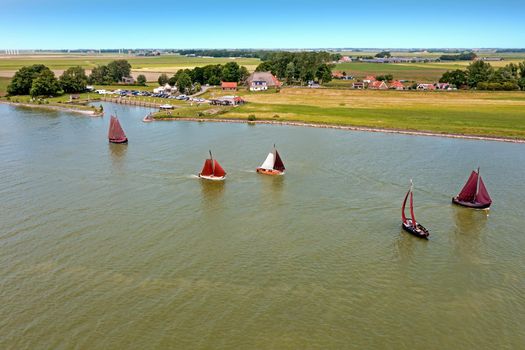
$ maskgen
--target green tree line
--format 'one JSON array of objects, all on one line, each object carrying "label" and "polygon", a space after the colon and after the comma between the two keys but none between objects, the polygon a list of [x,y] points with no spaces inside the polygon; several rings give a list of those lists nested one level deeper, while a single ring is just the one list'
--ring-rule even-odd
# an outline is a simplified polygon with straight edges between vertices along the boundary
[{"label": "green tree line", "polygon": [[476,88],[480,90],[525,90],[525,61],[518,64],[511,63],[496,69],[486,62],[482,61],[475,61],[464,70],[459,69],[445,72],[439,82],[454,84],[457,88]]}]

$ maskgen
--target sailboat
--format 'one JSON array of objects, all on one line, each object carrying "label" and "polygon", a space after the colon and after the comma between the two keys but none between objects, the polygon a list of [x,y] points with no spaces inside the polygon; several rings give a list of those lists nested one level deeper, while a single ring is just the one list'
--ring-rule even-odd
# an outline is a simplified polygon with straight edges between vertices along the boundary
[{"label": "sailboat", "polygon": [[273,175],[284,175],[285,167],[279,154],[275,147],[275,143],[273,149],[269,154],[263,163],[260,167],[255,170],[260,174]]},{"label": "sailboat", "polygon": [[[428,239],[429,235],[429,231],[426,228],[416,221],[414,213],[413,202],[413,184],[411,179],[411,185],[405,196],[402,207],[402,228],[406,231],[417,237],[421,238]],[[407,201],[410,196],[410,212],[411,218],[407,218],[405,214],[405,209]]]},{"label": "sailboat", "polygon": [[200,174],[199,172],[199,177],[205,179],[219,181],[224,180],[226,176],[226,172],[215,159],[214,160],[210,149],[209,153],[211,158],[206,159],[203,167]]},{"label": "sailboat", "polygon": [[114,143],[127,143],[128,141],[124,131],[121,126],[117,117],[112,115],[110,121],[109,131],[108,134],[109,142]]},{"label": "sailboat", "polygon": [[479,167],[477,171],[473,171],[460,193],[455,197],[452,200],[453,203],[459,205],[470,208],[479,209],[488,209],[492,202],[491,198],[488,192],[480,175]]}]

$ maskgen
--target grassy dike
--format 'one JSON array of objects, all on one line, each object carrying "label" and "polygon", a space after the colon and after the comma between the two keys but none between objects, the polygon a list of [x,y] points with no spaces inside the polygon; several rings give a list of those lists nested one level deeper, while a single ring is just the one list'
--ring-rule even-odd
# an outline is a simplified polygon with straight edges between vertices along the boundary
[{"label": "grassy dike", "polygon": [[[187,107],[171,112],[171,118],[217,119],[247,121],[255,117],[255,121],[261,121],[281,123],[302,123],[320,125],[346,126],[392,130],[401,130],[439,134],[467,135],[518,140],[525,140],[525,92],[487,92],[465,91],[443,92],[389,91],[361,91],[326,89],[300,89],[288,88],[276,93],[252,93],[245,91],[238,92],[247,102],[244,106],[220,108],[213,106]],[[156,118],[167,118],[165,111],[155,115]],[[221,91],[215,90],[207,93],[213,93],[215,97],[221,95]]]}]

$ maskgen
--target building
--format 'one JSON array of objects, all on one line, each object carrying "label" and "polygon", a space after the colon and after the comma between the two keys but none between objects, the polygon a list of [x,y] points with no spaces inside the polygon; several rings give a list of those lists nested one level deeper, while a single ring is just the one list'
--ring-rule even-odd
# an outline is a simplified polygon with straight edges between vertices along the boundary
[{"label": "building", "polygon": [[278,88],[282,85],[280,81],[270,72],[254,72],[246,79],[246,83],[251,91],[261,91],[266,90],[270,88]]},{"label": "building", "polygon": [[339,63],[352,62],[352,59],[348,56],[343,56],[342,58],[338,60]]},{"label": "building", "polygon": [[363,78],[363,82],[369,84],[376,80],[375,76],[367,76],[364,80]]},{"label": "building", "polygon": [[452,88],[450,84],[448,83],[436,83],[435,86],[436,89],[439,90],[452,90]]},{"label": "building", "polygon": [[122,79],[122,83],[127,84],[135,84],[135,79],[133,77],[129,76],[130,77],[123,77]]},{"label": "building", "polygon": [[234,106],[242,104],[246,103],[245,102],[241,97],[237,96],[223,96],[216,99],[212,99],[210,100],[210,104],[215,105],[230,106]]},{"label": "building", "polygon": [[364,89],[365,87],[365,83],[363,82],[355,82],[352,84],[352,88],[355,89]]},{"label": "building", "polygon": [[388,85],[383,81],[372,81],[368,86],[369,90],[370,89],[387,90],[388,89]]},{"label": "building", "polygon": [[405,90],[405,88],[404,84],[397,80],[391,82],[389,87],[390,89],[401,90]]},{"label": "building", "polygon": [[236,83],[238,82],[221,82],[221,87],[222,91],[237,91],[238,84]]},{"label": "building", "polygon": [[421,83],[417,85],[417,90],[436,90],[436,86],[433,84],[429,84]]}]

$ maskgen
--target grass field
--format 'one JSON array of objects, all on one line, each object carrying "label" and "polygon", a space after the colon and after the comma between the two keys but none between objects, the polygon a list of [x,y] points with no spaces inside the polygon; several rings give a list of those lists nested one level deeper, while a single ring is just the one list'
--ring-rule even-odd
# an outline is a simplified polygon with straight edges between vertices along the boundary
[{"label": "grass field", "polygon": [[[266,93],[260,94],[243,91],[239,92],[249,102],[245,105],[235,108],[217,117],[247,119],[249,115],[255,115],[258,120],[297,121],[322,124],[345,125],[392,129],[398,129],[444,133],[525,139],[525,92],[473,92],[467,91],[445,92],[387,91],[362,91],[327,89],[284,89],[279,93]],[[221,92],[215,91],[216,97]]]},{"label": "grass field", "polygon": [[0,77],[0,96],[2,96],[6,94],[7,92],[7,87],[9,84],[11,80],[10,78],[2,77]]},{"label": "grass field", "polygon": [[150,57],[143,57],[124,55],[66,55],[38,55],[0,56],[0,76],[9,77],[13,75],[21,66],[36,64],[44,64],[59,74],[64,70],[70,67],[77,65],[89,70],[99,65],[108,63],[116,59],[125,59],[129,61],[132,66],[133,75],[145,74],[149,81],[156,80],[160,73],[174,73],[180,69],[191,68],[213,64],[223,64],[233,61],[253,72],[260,62],[260,59],[246,58],[221,58],[189,57],[177,55],[166,55]]}]

